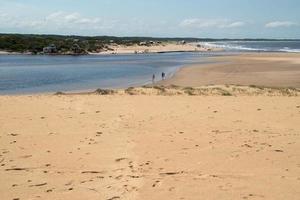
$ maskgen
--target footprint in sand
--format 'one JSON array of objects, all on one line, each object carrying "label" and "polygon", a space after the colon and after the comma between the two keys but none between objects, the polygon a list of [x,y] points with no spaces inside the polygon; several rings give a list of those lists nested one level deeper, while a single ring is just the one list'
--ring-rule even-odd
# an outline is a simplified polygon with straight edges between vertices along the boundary
[{"label": "footprint in sand", "polygon": [[96,135],[96,137],[98,137],[102,135],[104,133],[102,132],[97,132]]},{"label": "footprint in sand", "polygon": [[6,171],[27,171],[30,169],[28,168],[11,168],[9,169],[4,170]]},{"label": "footprint in sand", "polygon": [[282,150],[273,150],[276,152],[281,153],[285,152]]},{"label": "footprint in sand", "polygon": [[69,182],[65,184],[65,186],[69,186],[73,184],[73,181],[69,181]]},{"label": "footprint in sand", "polygon": [[152,187],[155,187],[161,182],[157,180],[158,181],[154,181],[156,182],[152,184]]},{"label": "footprint in sand", "polygon": [[126,158],[119,158],[114,160],[117,162],[120,162],[128,159]]},{"label": "footprint in sand", "polygon": [[102,171],[83,171],[80,173],[85,174],[102,174],[106,172]]},{"label": "footprint in sand", "polygon": [[33,156],[31,155],[23,155],[25,156],[21,156],[19,157],[25,159],[30,158]]},{"label": "footprint in sand", "polygon": [[31,185],[28,187],[41,187],[47,185],[47,183],[42,183],[38,184]]},{"label": "footprint in sand", "polygon": [[113,197],[106,200],[113,200],[120,199],[120,197],[118,196]]},{"label": "footprint in sand", "polygon": [[123,177],[123,175],[120,175],[114,178],[117,180],[121,180]]}]

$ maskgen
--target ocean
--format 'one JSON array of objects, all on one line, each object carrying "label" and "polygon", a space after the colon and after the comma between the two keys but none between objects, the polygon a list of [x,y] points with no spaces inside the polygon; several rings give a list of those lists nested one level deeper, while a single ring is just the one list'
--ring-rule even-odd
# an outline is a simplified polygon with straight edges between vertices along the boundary
[{"label": "ocean", "polygon": [[242,52],[287,52],[296,53],[300,52],[300,40],[296,40],[270,41],[240,41],[236,40],[238,41],[225,41],[211,42],[207,42],[203,43],[205,46],[210,47],[215,47],[224,49],[225,51]]}]

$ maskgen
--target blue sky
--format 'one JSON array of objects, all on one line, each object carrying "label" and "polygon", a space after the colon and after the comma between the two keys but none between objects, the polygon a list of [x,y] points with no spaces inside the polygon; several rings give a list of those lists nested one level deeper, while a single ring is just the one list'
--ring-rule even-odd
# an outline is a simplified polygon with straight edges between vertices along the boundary
[{"label": "blue sky", "polygon": [[0,33],[22,33],[55,34],[96,35],[137,36],[172,37],[200,37],[223,38],[300,38],[300,0],[51,0],[47,1],[37,0],[0,0]]}]

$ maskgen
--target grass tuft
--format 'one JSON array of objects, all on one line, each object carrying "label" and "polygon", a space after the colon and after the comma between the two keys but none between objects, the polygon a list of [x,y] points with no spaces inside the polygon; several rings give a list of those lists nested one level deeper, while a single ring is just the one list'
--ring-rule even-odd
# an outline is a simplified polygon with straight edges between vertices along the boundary
[{"label": "grass tuft", "polygon": [[135,90],[135,88],[134,87],[130,87],[126,89],[125,92],[127,94],[132,95],[136,95]]},{"label": "grass tuft", "polygon": [[58,91],[60,92],[56,92],[54,95],[60,96],[61,95],[65,95],[65,93]]},{"label": "grass tuft", "polygon": [[98,89],[94,92],[97,94],[102,95],[110,95],[115,94],[115,91],[114,90],[104,89]]}]

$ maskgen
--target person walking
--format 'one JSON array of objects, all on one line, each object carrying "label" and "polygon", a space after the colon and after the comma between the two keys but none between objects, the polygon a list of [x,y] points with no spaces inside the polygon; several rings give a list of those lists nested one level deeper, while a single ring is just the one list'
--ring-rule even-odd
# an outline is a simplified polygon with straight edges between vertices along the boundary
[{"label": "person walking", "polygon": [[166,75],[164,74],[166,73],[162,72],[162,80],[165,80]]},{"label": "person walking", "polygon": [[153,74],[152,78],[152,82],[154,85],[155,81],[155,74]]}]

